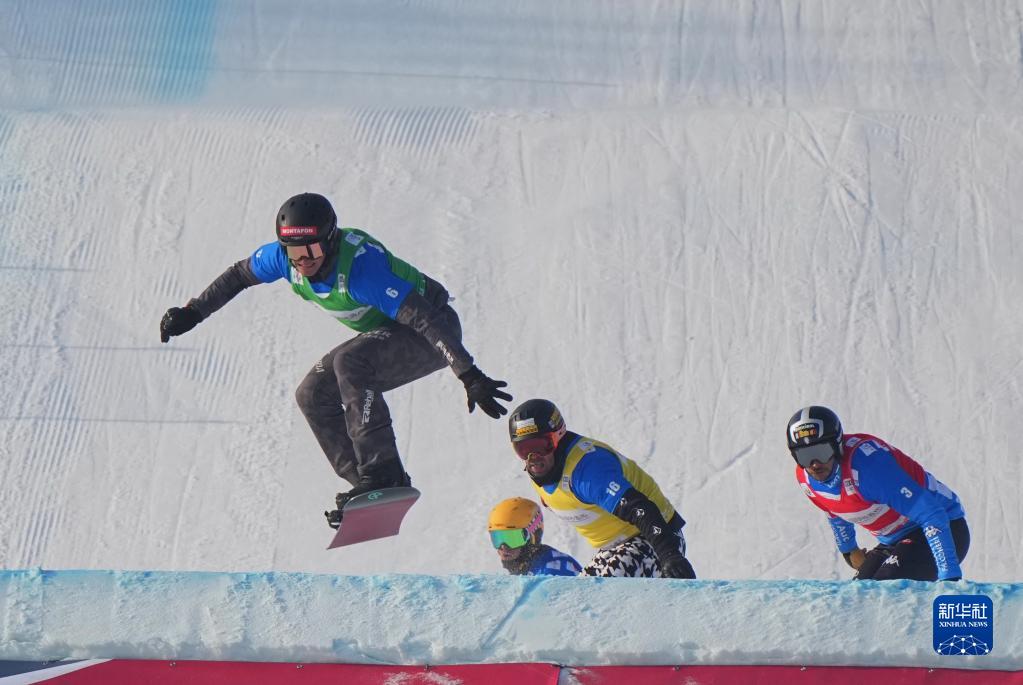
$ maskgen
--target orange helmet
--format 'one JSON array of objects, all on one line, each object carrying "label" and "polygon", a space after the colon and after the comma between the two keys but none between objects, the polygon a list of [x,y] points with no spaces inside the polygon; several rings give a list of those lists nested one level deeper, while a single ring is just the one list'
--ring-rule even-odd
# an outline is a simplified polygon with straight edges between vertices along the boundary
[{"label": "orange helmet", "polygon": [[488,527],[494,547],[498,548],[504,545],[514,549],[530,544],[535,545],[541,544],[543,529],[543,518],[541,509],[534,501],[524,498],[517,497],[504,500],[494,507],[489,516]]}]

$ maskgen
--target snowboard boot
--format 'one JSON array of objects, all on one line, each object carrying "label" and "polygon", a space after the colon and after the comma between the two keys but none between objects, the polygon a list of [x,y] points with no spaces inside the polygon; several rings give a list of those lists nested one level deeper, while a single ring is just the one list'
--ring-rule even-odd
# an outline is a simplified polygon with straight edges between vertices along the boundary
[{"label": "snowboard boot", "polygon": [[336,529],[340,526],[344,507],[353,497],[375,490],[394,487],[407,487],[411,485],[411,480],[399,460],[395,459],[383,464],[368,468],[360,472],[358,484],[350,491],[337,494],[336,499],[337,510],[324,512],[330,527]]}]

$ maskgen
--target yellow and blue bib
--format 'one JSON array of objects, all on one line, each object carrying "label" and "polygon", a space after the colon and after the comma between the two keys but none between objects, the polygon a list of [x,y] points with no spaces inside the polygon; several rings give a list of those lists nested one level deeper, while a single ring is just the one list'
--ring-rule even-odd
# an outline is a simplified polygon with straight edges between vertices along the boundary
[{"label": "yellow and blue bib", "polygon": [[542,501],[557,517],[574,525],[580,534],[595,548],[606,548],[639,534],[637,527],[611,514],[628,488],[635,488],[655,504],[666,521],[670,521],[676,512],[654,480],[633,461],[621,455],[607,444],[582,436],[576,436],[569,448],[561,478],[556,485],[543,486],[532,483]]}]

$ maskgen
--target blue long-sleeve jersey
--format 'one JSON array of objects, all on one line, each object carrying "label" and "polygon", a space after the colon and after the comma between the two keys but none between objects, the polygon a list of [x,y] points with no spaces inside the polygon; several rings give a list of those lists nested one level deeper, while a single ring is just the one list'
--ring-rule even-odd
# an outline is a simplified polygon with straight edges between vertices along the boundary
[{"label": "blue long-sleeve jersey", "polygon": [[[635,486],[626,478],[621,461],[617,455],[596,443],[571,473],[570,484],[572,493],[582,502],[598,506],[609,513],[613,513],[625,492]],[[557,482],[542,487],[549,495],[559,487]],[[573,444],[582,437],[569,434]]]},{"label": "blue long-sleeve jersey", "polygon": [[[398,310],[413,287],[412,283],[397,276],[392,270],[385,251],[377,245],[368,242],[355,255],[345,287],[352,298],[362,304],[374,307],[392,319],[396,319]],[[277,241],[259,247],[250,258],[249,265],[254,275],[263,283],[270,283],[282,279],[290,279],[291,268],[284,249]],[[308,279],[314,292],[327,296],[337,282],[339,265],[335,265],[328,277],[315,280]]]},{"label": "blue long-sleeve jersey", "polygon": [[533,559],[527,575],[573,576],[581,574],[581,565],[571,556],[545,545],[542,552]]},{"label": "blue long-sleeve jersey", "polygon": [[829,479],[822,482],[808,476],[802,468],[797,468],[797,476],[811,501],[826,512],[839,550],[844,553],[857,549],[854,524],[862,525],[883,544],[894,544],[914,530],[922,529],[935,557],[939,579],[962,577],[950,528],[950,520],[964,517],[964,510],[957,495],[908,456],[875,436],[864,434],[849,434],[843,442],[843,455]]}]

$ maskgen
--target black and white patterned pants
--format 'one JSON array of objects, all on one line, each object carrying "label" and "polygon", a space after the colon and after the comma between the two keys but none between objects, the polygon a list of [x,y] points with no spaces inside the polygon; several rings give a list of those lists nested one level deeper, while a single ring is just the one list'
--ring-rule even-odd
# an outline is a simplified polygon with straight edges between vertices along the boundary
[{"label": "black and white patterned pants", "polygon": [[[609,548],[600,550],[583,569],[581,575],[605,577],[627,577],[662,578],[655,550],[645,538],[637,535]],[[686,523],[676,511],[668,523],[668,528],[677,535],[680,554],[686,556],[686,541],[681,529]]]},{"label": "black and white patterned pants", "polygon": [[607,549],[600,550],[582,570],[582,575],[605,577],[623,577],[656,578],[661,577],[656,555],[652,546],[643,538],[638,535]]}]

